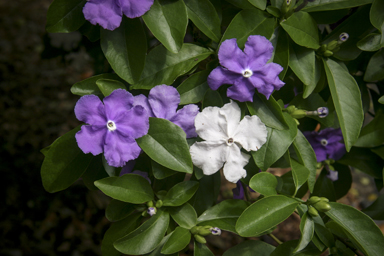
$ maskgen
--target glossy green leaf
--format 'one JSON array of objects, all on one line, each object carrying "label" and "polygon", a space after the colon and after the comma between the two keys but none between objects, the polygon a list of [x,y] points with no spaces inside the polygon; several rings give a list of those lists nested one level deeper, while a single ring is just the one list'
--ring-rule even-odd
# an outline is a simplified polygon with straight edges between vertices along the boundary
[{"label": "glossy green leaf", "polygon": [[122,80],[118,75],[110,73],[106,73],[106,74],[97,75],[86,79],[75,84],[70,89],[72,94],[81,96],[93,94],[99,96],[103,96],[103,95],[96,83],[98,80],[102,79],[122,81]]},{"label": "glossy green leaf", "polygon": [[180,95],[180,105],[188,104],[193,103],[197,103],[201,101],[204,97],[205,94],[209,88],[208,84],[207,83],[207,78],[210,72],[209,70],[205,70],[200,72],[196,73],[189,77],[178,86],[177,89]]},{"label": "glossy green leaf", "polygon": [[293,179],[295,186],[295,196],[299,188],[307,182],[309,175],[309,171],[305,166],[294,159],[291,158],[288,150],[285,156],[286,158],[290,163],[292,174]]},{"label": "glossy green leaf", "polygon": [[170,254],[178,252],[185,248],[189,243],[191,239],[191,234],[189,230],[181,227],[176,227],[176,228],[172,234],[164,245],[161,251],[162,254]]},{"label": "glossy green leaf", "polygon": [[192,227],[196,226],[197,220],[197,215],[194,209],[190,204],[186,203],[178,207],[174,207],[170,208],[170,214],[171,216],[179,226],[187,229],[191,229]]},{"label": "glossy green leaf", "polygon": [[261,10],[265,10],[266,9],[267,1],[268,0],[248,0],[249,4],[250,3],[256,7]]},{"label": "glossy green leaf", "polygon": [[194,195],[197,190],[199,186],[199,183],[195,181],[185,181],[175,185],[175,186],[170,189],[166,195],[163,200],[163,205],[166,206],[179,206],[185,203]]},{"label": "glossy green leaf", "polygon": [[204,244],[199,243],[195,241],[194,244],[194,256],[214,256],[214,255],[206,245]]},{"label": "glossy green leaf", "polygon": [[225,252],[224,252],[223,256],[253,256],[257,253],[257,256],[268,256],[274,251],[275,247],[267,243],[260,241],[251,240],[247,240],[231,248]]},{"label": "glossy green leaf", "polygon": [[149,11],[145,14],[142,17],[145,23],[150,30],[157,39],[171,52],[176,53],[180,51],[182,47],[185,34],[188,23],[187,9],[183,1],[163,0],[155,0]]},{"label": "glossy green leaf", "polygon": [[316,256],[321,255],[321,251],[318,250],[316,246],[311,243],[304,249],[302,251],[295,253],[293,253],[294,249],[296,248],[299,241],[297,240],[290,240],[279,245],[270,255],[271,256],[282,256],[280,255],[289,256]]},{"label": "glossy green leaf", "polygon": [[142,71],[144,67],[147,49],[147,45],[145,32],[143,26],[138,18],[134,19],[131,19],[124,17],[120,26],[116,29],[112,31],[106,29],[101,31],[101,47],[104,54],[114,71],[124,80],[131,84],[139,80]]},{"label": "glossy green leaf", "polygon": [[314,234],[315,226],[315,224],[311,216],[306,212],[302,217],[300,222],[300,226],[301,236],[298,244],[294,251],[295,252],[297,252],[303,250],[311,241]]},{"label": "glossy green leaf", "polygon": [[271,228],[277,225],[289,217],[294,211],[299,204],[299,202],[291,198],[286,197],[281,195],[277,195],[264,198],[255,202],[244,211],[239,218],[236,224],[236,229],[238,233],[242,236],[247,237],[257,236],[261,234]]},{"label": "glossy green leaf", "polygon": [[276,29],[274,33],[275,38],[272,37],[271,41],[274,47],[273,57],[269,60],[282,66],[283,70],[279,75],[280,80],[284,81],[283,80],[288,70],[289,60],[289,38],[286,32],[280,27],[281,28]]},{"label": "glossy green leaf", "polygon": [[384,142],[384,115],[381,111],[377,113],[374,119],[369,123],[361,130],[359,138],[354,145],[354,146],[359,147],[374,147],[382,145]]},{"label": "glossy green leaf", "polygon": [[335,245],[335,240],[331,232],[323,225],[316,223],[315,224],[315,232],[318,238],[329,248]]},{"label": "glossy green leaf", "polygon": [[352,185],[352,178],[351,171],[349,166],[336,163],[332,164],[332,165],[338,173],[338,180],[334,181],[333,180],[333,185],[335,193],[336,199],[337,200],[345,196],[349,191]]},{"label": "glossy green leaf", "polygon": [[369,34],[365,37],[359,41],[357,42],[357,46],[360,50],[365,51],[376,51],[380,49],[381,47],[381,34],[377,33],[371,33],[373,34]]},{"label": "glossy green leaf", "polygon": [[383,31],[384,29],[384,15],[383,17],[384,9],[384,2],[381,0],[374,0],[370,10],[370,20],[373,26],[379,30],[379,31]]},{"label": "glossy green leaf", "polygon": [[193,172],[193,167],[185,132],[178,126],[167,120],[158,118],[151,118],[150,116],[149,121],[150,125],[148,134],[136,140],[143,151],[153,160],[161,165],[173,170],[180,172],[191,173]]},{"label": "glossy green leaf", "polygon": [[164,84],[171,85],[176,78],[188,72],[201,61],[207,58],[212,52],[205,48],[191,44],[184,44],[178,53],[173,53],[169,51],[164,47],[160,45],[151,50],[147,56],[145,65],[139,82],[131,86],[130,89],[150,89],[157,85]]},{"label": "glossy green leaf", "polygon": [[262,172],[257,174],[252,177],[249,183],[250,188],[251,188],[257,192],[265,196],[275,195],[277,194],[276,189],[277,183],[278,183],[276,178],[273,174],[266,172]]},{"label": "glossy green leaf", "polygon": [[272,96],[267,100],[265,96],[259,93],[255,93],[253,98],[253,102],[246,102],[249,111],[251,115],[255,115],[259,117],[264,124],[269,127],[279,130],[283,130],[288,129],[288,125],[284,117],[280,106]]},{"label": "glossy green leaf", "polygon": [[114,247],[119,251],[125,254],[138,255],[148,253],[155,249],[162,240],[165,234],[169,224],[169,213],[165,212],[160,209],[157,213],[135,230],[122,238],[114,242]]},{"label": "glossy green leaf", "polygon": [[336,201],[336,195],[333,183],[327,176],[328,172],[324,167],[316,181],[314,189],[312,194],[310,195],[313,196],[325,197],[327,198],[331,201]]},{"label": "glossy green leaf", "polygon": [[177,172],[170,169],[161,165],[156,162],[152,160],[151,161],[152,172],[155,178],[160,180],[173,175],[177,173]]},{"label": "glossy green leaf", "polygon": [[226,1],[237,7],[243,9],[254,9],[254,6],[250,4],[248,0],[228,0]]},{"label": "glossy green leaf", "polygon": [[125,85],[119,81],[115,80],[107,79],[100,79],[96,81],[96,83],[99,89],[105,97],[110,95],[114,90],[119,89],[126,89]]},{"label": "glossy green leaf", "polygon": [[92,25],[89,21],[87,21],[79,28],[79,32],[86,36],[91,42],[95,42],[99,40],[100,40],[100,27],[96,25]]},{"label": "glossy green leaf", "polygon": [[382,232],[372,220],[366,215],[353,207],[337,203],[330,202],[331,210],[325,213],[325,214],[343,228],[344,231],[354,244],[356,246],[365,254],[368,256],[379,256],[383,254],[384,248],[384,237]]},{"label": "glossy green leaf", "polygon": [[235,226],[237,220],[242,213],[249,205],[248,203],[242,200],[231,199],[225,200],[217,204],[210,208],[200,215],[197,221],[200,225],[209,225],[213,226],[218,227],[223,230],[231,231],[232,232],[236,232]]},{"label": "glossy green leaf", "polygon": [[104,168],[102,164],[102,159],[103,155],[100,154],[100,155],[93,157],[88,167],[84,173],[82,174],[81,178],[84,183],[85,186],[90,190],[98,190],[98,189],[94,184],[95,181],[98,180],[108,177],[108,174],[106,173]]},{"label": "glossy green leaf", "polygon": [[267,137],[267,142],[257,151],[252,151],[251,153],[256,164],[261,170],[265,171],[282,156],[283,156],[295,138],[297,133],[297,124],[289,114],[283,113],[285,119],[289,127],[289,130],[278,130],[267,127],[268,134]]},{"label": "glossy green leaf", "polygon": [[378,101],[379,103],[384,104],[384,96],[381,96]]},{"label": "glossy green leaf", "polygon": [[80,126],[79,126],[59,138],[52,143],[48,151],[46,151],[44,160],[41,169],[42,182],[45,190],[51,193],[63,190],[67,188],[82,176],[83,173],[88,169],[93,158],[92,154],[84,154],[78,146],[74,135],[80,130]]},{"label": "glossy green leaf", "polygon": [[364,116],[362,109],[362,104],[360,90],[354,78],[338,63],[330,59],[324,60],[324,65],[330,90],[344,139],[345,144],[347,151],[349,151],[358,138],[362,124],[363,124]]},{"label": "glossy green leaf", "polygon": [[188,11],[188,18],[206,35],[215,42],[219,42],[221,37],[221,33],[220,20],[215,8],[209,0],[184,0],[186,6]]},{"label": "glossy green leaf", "polygon": [[303,10],[307,12],[315,12],[329,10],[333,10],[350,8],[363,5],[368,4],[373,2],[373,0],[334,0],[330,1],[322,0],[316,0],[308,3],[306,7],[305,6]]},{"label": "glossy green leaf", "polygon": [[115,199],[125,202],[129,203],[138,204],[145,203],[154,199],[154,195],[151,187],[149,183],[146,179],[139,175],[135,174],[126,174],[120,177],[108,177],[101,180],[96,181],[95,184],[103,193]]},{"label": "glossy green leaf", "polygon": [[371,205],[364,209],[362,211],[373,219],[376,220],[384,220],[384,194],[380,194],[379,196]]},{"label": "glossy green leaf", "polygon": [[[172,231],[164,237],[156,248],[150,253],[144,255],[147,256],[163,256],[165,255],[161,253],[161,249],[162,249],[164,245],[168,240],[173,233],[173,231]],[[177,253],[173,253],[175,254],[170,254],[170,256],[176,256],[180,255]]]},{"label": "glossy green leaf", "polygon": [[205,94],[203,100],[202,104],[202,108],[205,108],[209,106],[213,106],[222,107],[224,104],[221,96],[219,92],[218,91],[214,91],[210,89],[208,89]]},{"label": "glossy green leaf", "polygon": [[132,204],[113,199],[112,199],[106,209],[105,213],[106,217],[109,221],[114,222],[119,221],[125,218],[129,215],[136,209],[134,204]]},{"label": "glossy green leaf", "polygon": [[86,0],[54,0],[50,6],[47,13],[47,21],[46,28],[47,32],[52,33],[66,33],[70,32],[75,31],[81,27],[85,22],[84,16],[82,12],[83,8],[86,3]]},{"label": "glossy green leaf", "polygon": [[383,69],[384,65],[384,50],[382,49],[381,49],[372,56],[368,64],[366,72],[364,76],[364,81],[369,82],[373,82],[384,79],[384,73]]},{"label": "glossy green leaf", "polygon": [[274,31],[275,23],[276,23],[275,18],[273,18],[262,11],[257,9],[248,9],[240,12],[235,16],[225,32],[220,43],[227,39],[235,38],[237,39],[237,43],[240,48],[244,47],[245,43],[250,35],[261,35],[269,39],[272,35]]},{"label": "glossy green leaf", "polygon": [[320,48],[319,42],[318,29],[317,24],[314,20],[308,13],[304,12],[295,12],[286,20],[281,22],[280,24],[289,35],[296,44],[309,48],[316,49]]}]

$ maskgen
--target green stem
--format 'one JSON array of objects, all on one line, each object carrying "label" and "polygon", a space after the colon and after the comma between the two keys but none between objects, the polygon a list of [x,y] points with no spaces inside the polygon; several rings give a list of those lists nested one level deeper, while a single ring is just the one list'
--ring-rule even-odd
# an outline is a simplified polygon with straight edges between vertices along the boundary
[{"label": "green stem", "polygon": [[276,237],[271,233],[272,234],[268,234],[273,240],[279,244],[279,245],[283,243],[284,242],[282,242]]},{"label": "green stem", "polygon": [[248,192],[247,185],[242,182],[243,191],[247,202],[248,200],[250,203],[251,200],[249,199],[251,199]]}]

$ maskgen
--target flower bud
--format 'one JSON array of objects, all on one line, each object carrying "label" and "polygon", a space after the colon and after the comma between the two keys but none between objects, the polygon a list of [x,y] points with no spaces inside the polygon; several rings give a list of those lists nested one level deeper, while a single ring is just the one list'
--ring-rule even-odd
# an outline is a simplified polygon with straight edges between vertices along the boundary
[{"label": "flower bud", "polygon": [[199,232],[198,230],[198,235],[205,236],[210,235],[211,233],[211,228],[213,227],[209,226],[203,226],[205,227],[200,227]]},{"label": "flower bud", "polygon": [[325,197],[320,197],[320,200],[323,202],[329,202],[329,199]]},{"label": "flower bud", "polygon": [[320,118],[324,118],[328,116],[329,112],[329,111],[327,107],[320,107],[317,109],[317,113]]},{"label": "flower bud", "polygon": [[163,204],[162,200],[158,200],[156,203],[156,208],[160,208],[164,205]]},{"label": "flower bud", "polygon": [[349,36],[349,34],[344,32],[340,34],[339,37],[338,43],[340,44],[343,43],[348,40]]},{"label": "flower bud", "polygon": [[313,217],[319,216],[319,213],[318,212],[314,207],[310,206],[308,208],[308,213]]},{"label": "flower bud", "polygon": [[314,196],[308,199],[309,204],[313,205],[314,204],[321,201],[321,198],[317,196]]},{"label": "flower bud", "polygon": [[211,227],[210,230],[212,235],[217,235],[217,236],[221,235],[221,229],[217,227]]},{"label": "flower bud", "polygon": [[329,57],[333,55],[333,52],[328,50],[326,50],[323,55],[326,57]]},{"label": "flower bud", "polygon": [[331,41],[327,46],[327,49],[325,50],[329,50],[331,51],[335,49],[338,45],[338,41],[336,40]]},{"label": "flower bud", "polygon": [[155,207],[149,207],[147,211],[148,215],[152,216],[156,214],[157,210]]},{"label": "flower bud", "polygon": [[196,233],[197,235],[199,231],[199,227],[197,226],[195,226],[191,228],[190,231],[191,233],[195,235]]},{"label": "flower bud", "polygon": [[149,201],[148,203],[147,201],[147,206],[149,207],[153,207],[154,206],[153,201]]},{"label": "flower bud", "polygon": [[317,210],[321,212],[326,212],[332,209],[331,208],[331,207],[327,202],[321,201],[317,203],[314,206],[316,209]]},{"label": "flower bud", "polygon": [[206,239],[203,237],[197,234],[195,234],[194,237],[197,242],[204,244],[206,243]]},{"label": "flower bud", "polygon": [[321,47],[321,51],[324,52],[327,50],[328,46],[327,44],[322,44]]}]

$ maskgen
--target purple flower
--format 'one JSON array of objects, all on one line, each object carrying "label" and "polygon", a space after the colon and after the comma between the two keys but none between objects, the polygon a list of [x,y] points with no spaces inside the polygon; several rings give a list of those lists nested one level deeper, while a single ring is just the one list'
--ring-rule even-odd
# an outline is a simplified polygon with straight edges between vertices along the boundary
[{"label": "purple flower", "polygon": [[329,170],[327,175],[325,176],[328,178],[332,181],[337,181],[338,179],[338,171]]},{"label": "purple flower", "polygon": [[235,38],[224,41],[221,45],[218,54],[219,60],[221,65],[213,70],[208,77],[208,83],[211,89],[216,90],[223,84],[231,84],[227,91],[227,96],[238,101],[243,102],[248,101],[252,102],[255,89],[260,93],[265,95],[268,99],[274,90],[278,90],[285,84],[278,77],[279,73],[284,69],[276,63],[266,63],[272,57],[273,49],[272,44],[265,37],[257,35],[250,35],[245,45],[244,52],[238,48]]},{"label": "purple flower", "polygon": [[233,194],[233,198],[236,199],[244,199],[244,193],[243,186],[240,180],[236,182],[236,188],[232,189]]},{"label": "purple flower", "polygon": [[328,159],[339,160],[346,152],[344,144],[340,142],[343,139],[342,134],[340,129],[326,128],[318,133],[314,131],[312,132],[305,132],[303,133],[309,142],[312,146],[315,152],[318,163]]},{"label": "purple flower", "polygon": [[158,85],[150,90],[148,97],[148,99],[143,95],[139,95],[135,97],[134,105],[142,105],[148,112],[150,117],[153,117],[166,119],[181,127],[187,135],[187,138],[196,137],[197,135],[195,130],[194,121],[196,116],[199,112],[199,109],[197,105],[191,104],[184,106],[181,110],[176,110],[180,102],[180,96],[178,92],[174,87],[165,85]]},{"label": "purple flower", "polygon": [[119,176],[123,176],[125,174],[136,174],[142,176],[144,178],[151,184],[151,179],[150,181],[148,173],[143,171],[137,170],[132,171],[136,162],[135,160],[130,160],[132,161],[128,161],[123,167],[119,175]]},{"label": "purple flower", "polygon": [[79,148],[85,153],[90,153],[97,155],[103,152],[108,164],[115,167],[121,167],[130,160],[135,159],[139,156],[141,149],[136,142],[135,139],[147,134],[149,127],[149,119],[148,114],[142,106],[133,106],[134,96],[122,88],[114,91],[108,96],[104,98],[103,103],[96,95],[87,95],[80,98],[75,107],[75,114],[78,120],[85,122],[90,125],[83,125],[80,131],[76,133],[76,138]]},{"label": "purple flower", "polygon": [[123,14],[130,18],[135,18],[141,16],[147,12],[153,4],[154,0],[88,0],[83,9],[83,13],[86,20],[87,20],[94,25],[98,24],[104,28],[104,29],[113,30],[120,26],[122,19]]}]

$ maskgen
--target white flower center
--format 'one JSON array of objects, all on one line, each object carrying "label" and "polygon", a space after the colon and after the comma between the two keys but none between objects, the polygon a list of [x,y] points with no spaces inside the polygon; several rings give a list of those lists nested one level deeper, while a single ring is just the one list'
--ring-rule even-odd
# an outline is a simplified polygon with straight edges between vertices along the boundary
[{"label": "white flower center", "polygon": [[321,143],[324,147],[325,146],[328,144],[328,141],[325,139],[321,139]]},{"label": "white flower center", "polygon": [[228,146],[230,146],[234,143],[234,139],[233,138],[229,138],[226,142]]},{"label": "white flower center", "polygon": [[115,122],[114,122],[110,120],[106,123],[108,124],[106,125],[109,130],[109,131],[113,131],[116,130],[117,127],[116,126]]},{"label": "white flower center", "polygon": [[252,76],[253,74],[254,73],[250,70],[248,69],[244,71],[243,72],[243,77],[248,78]]}]

